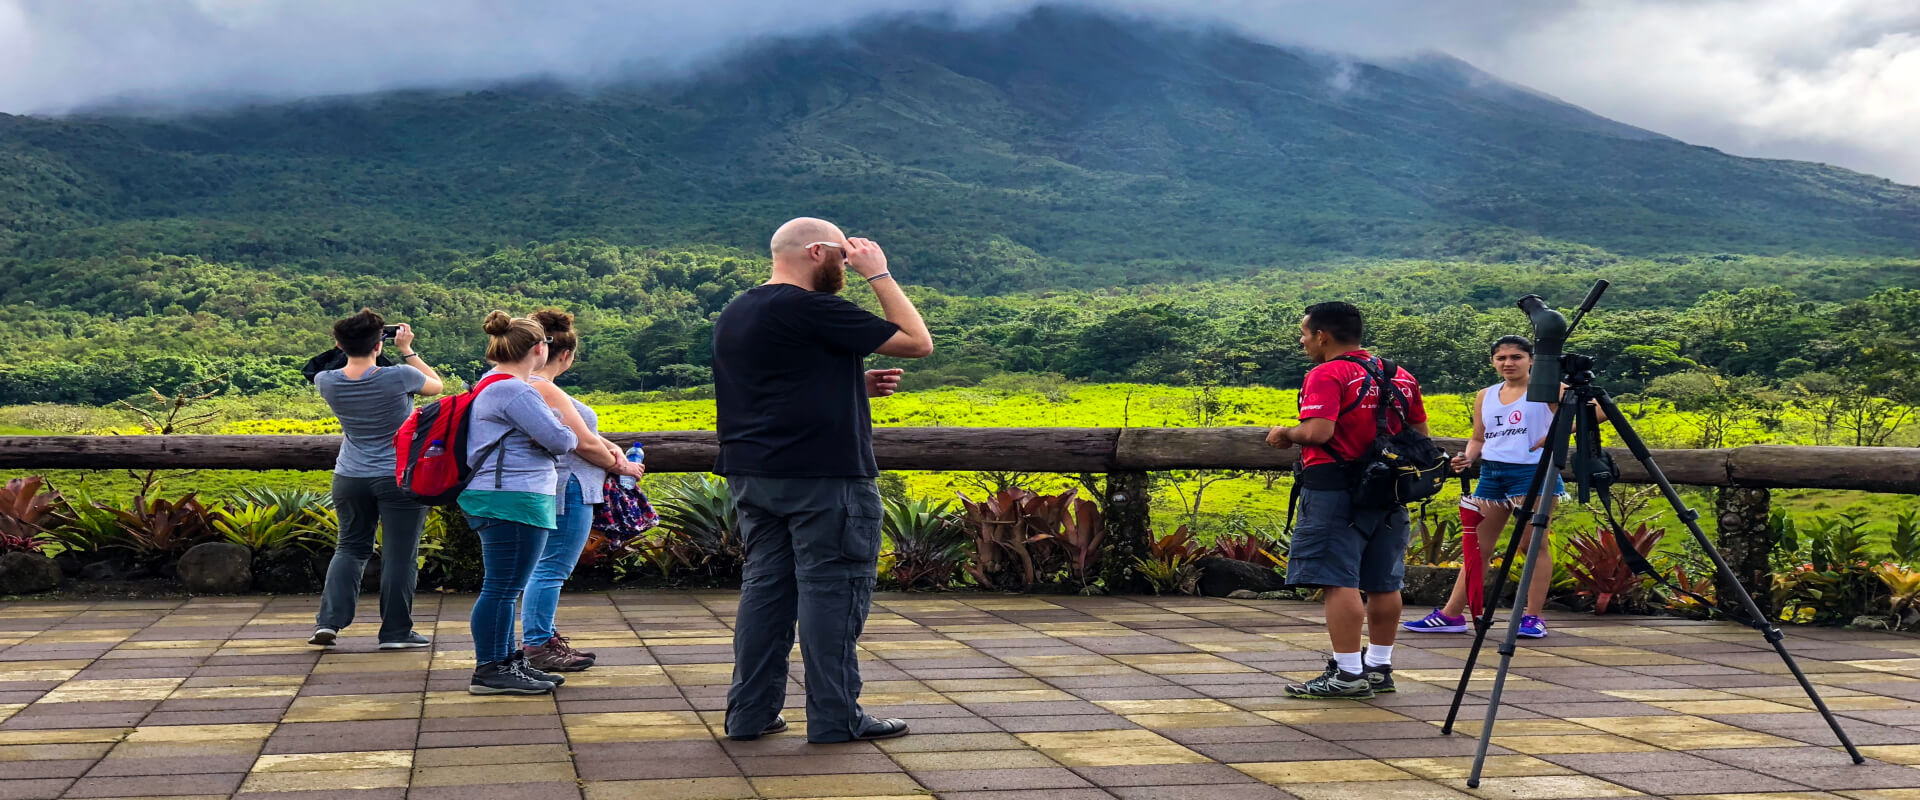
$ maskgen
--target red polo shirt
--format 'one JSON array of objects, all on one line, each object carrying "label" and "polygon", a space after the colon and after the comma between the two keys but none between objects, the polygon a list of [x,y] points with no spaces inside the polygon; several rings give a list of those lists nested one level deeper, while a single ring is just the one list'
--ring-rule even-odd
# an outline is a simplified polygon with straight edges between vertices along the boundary
[{"label": "red polo shirt", "polygon": [[[1307,375],[1299,397],[1299,418],[1303,421],[1316,418],[1335,420],[1335,433],[1327,446],[1303,446],[1302,463],[1306,466],[1334,463],[1327,451],[1329,446],[1343,458],[1350,460],[1357,457],[1376,436],[1375,415],[1381,393],[1379,388],[1365,381],[1366,373],[1361,366],[1347,361],[1332,360],[1314,367]],[[1427,420],[1417,380],[1402,367],[1392,379],[1410,405],[1407,415],[1410,422],[1417,424]],[[1397,433],[1402,426],[1398,415],[1388,410],[1389,429]],[[1356,350],[1346,354],[1367,358],[1373,358],[1367,350]],[[1370,387],[1366,398],[1357,398],[1364,382]],[[1343,415],[1341,409],[1353,406]]]}]

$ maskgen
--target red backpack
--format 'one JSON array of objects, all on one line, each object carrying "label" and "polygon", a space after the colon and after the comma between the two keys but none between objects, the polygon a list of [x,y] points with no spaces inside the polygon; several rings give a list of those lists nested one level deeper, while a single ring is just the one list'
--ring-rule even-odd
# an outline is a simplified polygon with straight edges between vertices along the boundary
[{"label": "red backpack", "polygon": [[[396,454],[395,477],[399,487],[420,503],[436,506],[452,505],[471,480],[473,470],[465,457],[468,443],[469,419],[472,404],[482,390],[499,381],[511,379],[510,375],[497,373],[484,377],[468,391],[441,399],[415,410],[397,431],[394,441]],[[481,463],[500,442],[494,442],[475,461]]]}]

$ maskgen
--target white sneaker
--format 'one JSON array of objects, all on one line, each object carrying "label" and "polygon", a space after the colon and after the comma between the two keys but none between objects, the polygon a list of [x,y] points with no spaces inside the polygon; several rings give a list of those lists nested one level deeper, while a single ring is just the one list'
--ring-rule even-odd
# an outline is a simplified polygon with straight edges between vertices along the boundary
[{"label": "white sneaker", "polygon": [[318,627],[308,641],[308,644],[324,647],[330,647],[334,645],[337,639],[338,630],[328,627]]}]

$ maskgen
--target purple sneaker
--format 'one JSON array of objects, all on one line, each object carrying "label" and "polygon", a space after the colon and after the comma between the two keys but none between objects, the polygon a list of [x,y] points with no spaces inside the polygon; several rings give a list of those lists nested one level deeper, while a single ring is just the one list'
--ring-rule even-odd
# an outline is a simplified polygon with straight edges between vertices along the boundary
[{"label": "purple sneaker", "polygon": [[1402,624],[1405,631],[1424,633],[1463,633],[1470,630],[1467,620],[1464,616],[1456,617],[1446,615],[1437,607],[1429,615],[1419,620]]},{"label": "purple sneaker", "polygon": [[1519,637],[1537,639],[1545,638],[1548,634],[1543,621],[1538,615],[1524,615],[1518,633]]}]

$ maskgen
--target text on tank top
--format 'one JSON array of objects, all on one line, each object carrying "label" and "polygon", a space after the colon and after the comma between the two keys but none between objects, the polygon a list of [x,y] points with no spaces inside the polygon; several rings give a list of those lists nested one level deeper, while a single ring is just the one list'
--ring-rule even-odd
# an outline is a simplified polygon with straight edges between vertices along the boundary
[{"label": "text on tank top", "polygon": [[1485,390],[1479,411],[1484,429],[1481,456],[1483,460],[1519,464],[1537,464],[1542,452],[1532,450],[1534,444],[1546,436],[1553,415],[1548,404],[1528,401],[1523,390],[1519,398],[1511,403],[1502,403],[1500,397],[1502,384],[1497,384]]}]

